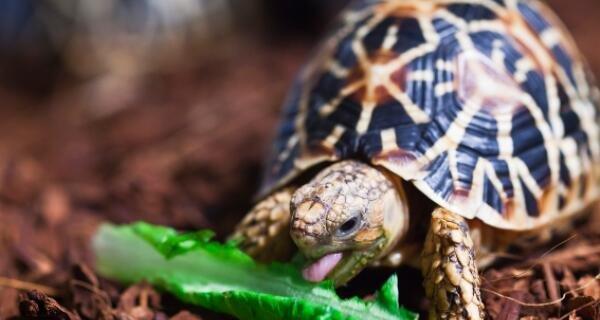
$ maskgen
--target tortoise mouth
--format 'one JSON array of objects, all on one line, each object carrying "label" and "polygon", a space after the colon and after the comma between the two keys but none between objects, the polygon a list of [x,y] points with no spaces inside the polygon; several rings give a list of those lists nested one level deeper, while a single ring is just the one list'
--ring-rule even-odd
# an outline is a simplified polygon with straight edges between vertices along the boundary
[{"label": "tortoise mouth", "polygon": [[305,279],[311,282],[319,282],[324,280],[327,276],[339,263],[343,257],[343,253],[336,252],[334,253],[327,254],[313,262],[303,269],[302,274]]},{"label": "tortoise mouth", "polygon": [[328,279],[332,280],[336,287],[346,284],[350,280],[366,267],[381,253],[382,244],[385,242],[385,238],[381,238],[370,245],[360,250],[353,250],[331,251],[314,260],[308,266],[303,269],[302,274],[305,280],[312,282],[319,282]]}]

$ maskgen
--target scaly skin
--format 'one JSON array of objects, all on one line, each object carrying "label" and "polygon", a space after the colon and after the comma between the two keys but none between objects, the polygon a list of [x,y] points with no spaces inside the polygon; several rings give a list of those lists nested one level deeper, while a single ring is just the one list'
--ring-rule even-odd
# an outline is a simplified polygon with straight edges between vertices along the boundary
[{"label": "scaly skin", "polygon": [[432,303],[429,314],[429,319],[467,319],[471,320],[484,319],[485,315],[483,311],[484,307],[481,297],[479,287],[480,282],[475,259],[474,245],[470,235],[469,228],[464,218],[447,210],[439,208],[432,215],[431,223],[422,254],[422,264],[421,268],[424,278],[425,293]]},{"label": "scaly skin", "polygon": [[293,192],[293,188],[287,188],[272,194],[258,203],[245,217],[237,226],[233,234],[230,239],[238,242],[241,249],[254,258],[260,261],[267,262],[273,260],[284,260],[291,257],[295,250],[294,245],[289,236],[290,210],[290,202]]},{"label": "scaly skin", "polygon": [[400,239],[405,234],[408,223],[408,210],[400,185],[396,185],[394,180],[378,169],[357,161],[349,160],[333,164],[326,168],[311,181],[300,188],[293,195],[291,204],[292,218],[290,234],[292,238],[302,253],[309,258],[318,259],[328,254],[340,252],[344,254],[342,260],[328,276],[337,285],[343,285],[368,265],[388,252]]},{"label": "scaly skin", "polygon": [[[395,252],[407,231],[409,214],[401,184],[383,170],[357,161],[350,160],[336,163],[324,169],[312,180],[295,191],[291,188],[280,190],[258,203],[237,228],[233,238],[240,240],[242,249],[259,260],[270,260],[289,256],[294,252],[291,238],[307,258],[316,260],[331,253],[343,253],[342,259],[327,276],[336,286],[343,285],[366,267],[375,263],[395,256]],[[422,254],[422,270],[425,280],[426,293],[432,304],[430,319],[484,319],[483,308],[479,290],[479,278],[475,261],[474,246],[467,223],[462,217],[447,210],[440,208],[434,211]],[[392,262],[395,266],[403,261],[394,258]]]}]

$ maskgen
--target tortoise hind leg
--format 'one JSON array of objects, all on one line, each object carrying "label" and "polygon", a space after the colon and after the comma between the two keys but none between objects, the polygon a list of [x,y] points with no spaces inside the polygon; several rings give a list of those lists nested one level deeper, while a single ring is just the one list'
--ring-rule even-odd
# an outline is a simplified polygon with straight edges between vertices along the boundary
[{"label": "tortoise hind leg", "polygon": [[431,303],[429,315],[429,319],[485,319],[479,287],[480,283],[475,259],[474,246],[470,235],[469,228],[464,218],[440,207],[433,212],[431,223],[422,254],[422,269],[426,294]]},{"label": "tortoise hind leg", "polygon": [[268,262],[274,260],[285,260],[290,258],[295,251],[294,246],[289,234],[290,214],[290,202],[293,190],[289,188],[278,191],[272,194],[258,203],[245,217],[236,227],[230,239],[240,243],[240,248],[255,259],[264,262]]}]

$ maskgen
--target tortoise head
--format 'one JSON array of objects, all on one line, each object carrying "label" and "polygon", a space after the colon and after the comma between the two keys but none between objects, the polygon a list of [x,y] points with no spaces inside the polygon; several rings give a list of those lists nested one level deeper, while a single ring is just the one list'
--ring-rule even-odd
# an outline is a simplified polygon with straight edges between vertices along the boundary
[{"label": "tortoise head", "polygon": [[344,284],[366,267],[386,253],[402,238],[408,224],[408,211],[400,183],[394,183],[395,179],[376,168],[360,162],[350,160],[333,164],[322,171],[311,181],[297,190],[292,197],[291,206],[292,217],[290,234],[300,251],[313,262],[302,272],[307,280],[317,282],[329,277],[336,286]]}]

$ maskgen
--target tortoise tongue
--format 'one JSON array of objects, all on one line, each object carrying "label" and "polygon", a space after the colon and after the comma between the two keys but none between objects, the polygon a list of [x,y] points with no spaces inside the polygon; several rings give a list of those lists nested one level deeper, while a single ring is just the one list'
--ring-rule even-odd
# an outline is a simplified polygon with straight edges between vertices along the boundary
[{"label": "tortoise tongue", "polygon": [[324,256],[318,260],[311,264],[302,271],[303,277],[307,280],[313,282],[319,282],[325,279],[328,273],[339,263],[342,258],[342,253],[333,253]]}]

